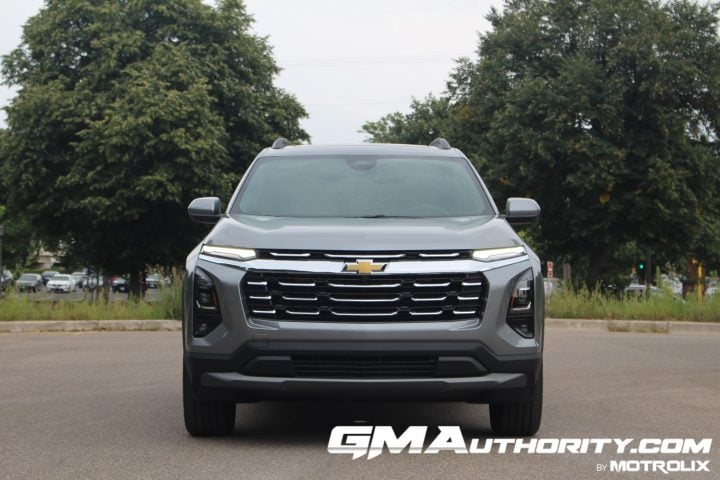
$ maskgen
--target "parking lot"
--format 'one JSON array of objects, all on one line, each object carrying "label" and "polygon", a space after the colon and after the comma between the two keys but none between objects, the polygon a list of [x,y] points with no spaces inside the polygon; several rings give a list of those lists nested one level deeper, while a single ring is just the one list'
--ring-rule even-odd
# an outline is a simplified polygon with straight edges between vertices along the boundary
[{"label": "parking lot", "polygon": [[[447,451],[437,455],[384,454],[372,460],[353,460],[347,455],[330,455],[326,448],[331,427],[363,422],[373,425],[393,425],[397,432],[409,425],[461,425],[466,438],[491,436],[486,405],[428,403],[406,404],[360,403],[264,403],[239,406],[235,434],[223,439],[197,439],[189,437],[183,426],[180,384],[181,346],[179,332],[109,332],[76,334],[0,334],[0,422],[0,470],[3,478],[269,478],[371,478],[487,478],[500,479],[523,478],[575,479],[614,474],[596,472],[596,465],[612,459],[632,459],[638,456],[592,455],[538,455],[520,454],[458,455]],[[709,438],[720,440],[720,335],[644,334],[549,330],[546,341],[546,384],[544,417],[538,438]],[[720,463],[720,448],[715,444],[709,457],[711,473],[677,473],[664,478],[716,478]],[[632,474],[630,478],[660,478],[657,474]]]}]

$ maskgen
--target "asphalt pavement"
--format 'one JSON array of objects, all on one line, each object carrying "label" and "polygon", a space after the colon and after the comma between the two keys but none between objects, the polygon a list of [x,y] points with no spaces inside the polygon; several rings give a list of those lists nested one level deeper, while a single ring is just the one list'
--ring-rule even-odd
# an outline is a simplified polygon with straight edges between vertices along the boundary
[{"label": "asphalt pavement", "polygon": [[[180,382],[182,350],[180,332],[92,332],[84,333],[0,334],[0,477],[4,479],[27,478],[246,479],[315,479],[486,478],[498,479],[671,478],[718,478],[720,467],[720,445],[714,444],[709,456],[647,456],[642,459],[709,459],[711,473],[639,474],[597,472],[597,465],[613,460],[637,460],[638,456],[598,455],[462,454],[383,454],[377,458],[352,460],[350,456],[327,453],[328,434],[335,425],[393,425],[398,433],[408,425],[460,425],[466,437],[491,438],[487,406],[446,403],[263,403],[239,406],[235,433],[227,438],[195,439],[186,434],[183,424]],[[538,438],[711,438],[720,443],[720,335],[614,333],[549,329],[546,340],[544,415]]]}]

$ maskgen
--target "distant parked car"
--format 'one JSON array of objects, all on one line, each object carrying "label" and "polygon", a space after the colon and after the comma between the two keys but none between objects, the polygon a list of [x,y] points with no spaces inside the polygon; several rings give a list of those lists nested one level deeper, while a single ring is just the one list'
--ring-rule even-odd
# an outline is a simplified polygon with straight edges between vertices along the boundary
[{"label": "distant parked car", "polygon": [[[648,294],[648,289],[647,285],[634,283],[629,285],[625,288],[625,292],[626,296],[631,297],[638,298],[647,294]],[[651,285],[649,291],[649,295],[654,297],[659,296],[663,293],[659,288]]]},{"label": "distant parked car", "polygon": [[544,278],[544,286],[545,296],[548,297],[557,292],[561,287],[561,280],[556,278]]},{"label": "distant parked car", "polygon": [[711,286],[707,288],[705,292],[705,296],[710,296],[717,295],[719,292],[720,294],[720,287],[716,286]]},{"label": "distant parked car", "polygon": [[84,285],[86,277],[86,273],[78,271],[77,272],[73,272],[71,275],[76,283],[76,287],[82,289]]},{"label": "distant parked car", "polygon": [[50,279],[59,274],[59,272],[57,271],[47,270],[49,271],[43,271],[41,275],[42,275],[43,282],[46,287]]},{"label": "distant parked car", "polygon": [[89,290],[94,290],[99,287],[101,288],[104,284],[104,281],[102,276],[100,276],[90,275],[87,279],[85,283],[85,287]]},{"label": "distant parked car", "polygon": [[163,286],[163,281],[162,277],[158,274],[151,274],[146,277],[146,285],[148,289],[155,289],[159,288]]},{"label": "distant parked car", "polygon": [[12,273],[8,270],[7,269],[3,269],[0,273],[0,291],[4,290],[12,286],[13,281],[13,277]]},{"label": "distant parked car", "polygon": [[30,291],[35,292],[40,291],[44,286],[41,274],[25,273],[20,276],[16,282],[16,286],[19,291],[22,292]]},{"label": "distant parked car", "polygon": [[682,282],[676,275],[671,276],[667,274],[661,274],[661,285],[658,285],[665,289],[669,288],[672,292],[673,296],[678,297],[682,295],[682,289],[683,291]]},{"label": "distant parked car", "polygon": [[59,274],[54,276],[48,281],[47,286],[47,290],[58,293],[67,293],[74,292],[76,288],[75,281],[71,275],[63,274]]},{"label": "distant parked car", "polygon": [[116,277],[113,281],[112,279],[111,288],[113,293],[127,293],[129,290],[129,286],[127,280],[121,277]]}]

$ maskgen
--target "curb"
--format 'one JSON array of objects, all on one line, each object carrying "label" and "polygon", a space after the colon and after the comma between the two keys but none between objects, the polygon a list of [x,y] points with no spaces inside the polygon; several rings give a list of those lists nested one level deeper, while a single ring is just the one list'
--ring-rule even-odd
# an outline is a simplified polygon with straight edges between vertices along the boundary
[{"label": "curb", "polygon": [[0,333],[21,333],[44,332],[72,332],[95,331],[178,331],[182,330],[182,322],[174,320],[57,320],[55,321],[0,321]]},{"label": "curb", "polygon": [[711,333],[720,334],[720,323],[700,322],[685,322],[663,321],[637,320],[615,320],[593,319],[564,319],[546,318],[546,327],[550,328],[588,330],[600,331],[623,332],[666,333],[690,333],[694,334],[705,333]]}]

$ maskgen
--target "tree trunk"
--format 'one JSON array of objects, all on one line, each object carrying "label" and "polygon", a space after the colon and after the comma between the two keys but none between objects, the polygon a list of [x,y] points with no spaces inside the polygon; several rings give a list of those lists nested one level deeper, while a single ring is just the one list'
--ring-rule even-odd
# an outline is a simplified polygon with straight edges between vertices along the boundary
[{"label": "tree trunk", "polygon": [[[104,275],[103,278],[104,278],[102,288],[102,294],[103,300],[106,305],[109,303],[110,296],[111,282],[111,277]],[[98,285],[98,289],[100,288]]]},{"label": "tree trunk", "polygon": [[606,247],[599,251],[593,251],[590,261],[587,278],[588,283],[587,287],[592,290],[595,289],[603,274],[605,272],[610,254],[610,249]]},{"label": "tree trunk", "polygon": [[135,301],[141,301],[144,297],[146,290],[146,274],[144,269],[138,269],[134,273],[130,275],[129,284],[129,297]]}]

